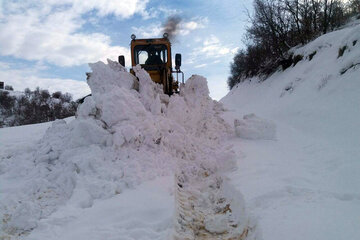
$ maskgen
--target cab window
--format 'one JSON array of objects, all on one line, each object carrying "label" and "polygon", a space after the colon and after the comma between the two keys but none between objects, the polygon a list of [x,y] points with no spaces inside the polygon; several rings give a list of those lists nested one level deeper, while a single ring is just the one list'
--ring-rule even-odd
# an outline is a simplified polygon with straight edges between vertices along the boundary
[{"label": "cab window", "polygon": [[134,47],[135,64],[138,65],[136,64],[154,65],[163,64],[167,62],[167,49],[166,45],[161,44],[158,44],[154,45],[138,45]]}]

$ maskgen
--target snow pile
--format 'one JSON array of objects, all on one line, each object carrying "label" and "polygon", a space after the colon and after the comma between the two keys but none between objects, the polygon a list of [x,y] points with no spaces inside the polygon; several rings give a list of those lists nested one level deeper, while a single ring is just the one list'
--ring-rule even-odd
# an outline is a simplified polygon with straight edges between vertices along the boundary
[{"label": "snow pile", "polygon": [[236,119],[234,120],[234,124],[236,136],[244,139],[261,140],[259,139],[268,140],[274,140],[276,136],[276,125],[271,121],[259,118],[254,114],[246,114],[248,115],[244,115],[243,120]]},{"label": "snow pile", "polygon": [[[192,76],[187,82],[180,95],[168,96],[163,93],[162,86],[152,82],[147,72],[139,66],[133,68],[139,81],[116,62],[108,61],[108,65],[101,62],[90,64],[92,71],[87,80],[93,94],[78,108],[76,119],[69,123],[60,120],[53,123],[37,146],[37,150],[0,160],[1,178],[18,184],[1,191],[0,212],[2,219],[2,231],[11,236],[21,235],[37,227],[38,220],[48,216],[62,205],[71,204],[77,208],[90,208],[95,200],[109,198],[141,183],[159,176],[172,175],[175,169],[186,169],[190,166],[197,168],[204,166],[210,174],[212,180],[201,189],[205,197],[212,189],[215,180],[222,182],[222,188],[217,190],[215,199],[220,200],[220,194],[226,195],[226,202],[231,207],[231,211],[224,211],[234,224],[241,222],[241,230],[246,226],[247,219],[243,212],[243,203],[239,203],[223,176],[224,172],[234,169],[235,165],[231,149],[223,146],[222,141],[233,133],[233,129],[219,116],[224,110],[221,104],[212,100],[209,96],[206,79],[199,76]],[[213,219],[206,219],[205,224],[210,231],[219,232],[223,229],[214,229],[214,223],[225,220]],[[223,203],[211,203],[215,206]]]}]

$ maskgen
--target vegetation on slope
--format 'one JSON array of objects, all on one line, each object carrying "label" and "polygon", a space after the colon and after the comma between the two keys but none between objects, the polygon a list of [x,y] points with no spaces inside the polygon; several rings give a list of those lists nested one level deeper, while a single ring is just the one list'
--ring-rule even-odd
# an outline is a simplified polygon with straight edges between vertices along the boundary
[{"label": "vegetation on slope", "polygon": [[273,72],[281,65],[283,70],[295,64],[302,59],[303,56],[293,56],[289,50],[296,46],[305,44],[322,34],[332,31],[346,23],[349,18],[360,12],[360,0],[351,0],[346,2],[338,0],[254,0],[254,13],[249,18],[251,23],[246,32],[246,48],[241,50],[235,55],[230,67],[231,74],[228,80],[228,85],[230,89],[238,83],[244,81],[246,78],[261,75],[267,76]]},{"label": "vegetation on slope", "polygon": [[67,93],[64,94],[60,91],[50,94],[47,90],[43,90],[36,88],[33,92],[28,88],[23,92],[25,93],[15,96],[9,91],[0,90],[0,127],[13,126],[40,123],[65,118],[70,116],[74,116],[77,108],[77,103],[72,100],[72,96]]}]

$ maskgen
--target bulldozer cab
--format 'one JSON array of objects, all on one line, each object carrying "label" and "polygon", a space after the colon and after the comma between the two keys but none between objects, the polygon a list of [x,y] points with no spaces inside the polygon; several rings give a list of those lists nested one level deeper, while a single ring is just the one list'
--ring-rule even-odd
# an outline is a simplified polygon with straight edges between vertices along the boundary
[{"label": "bulldozer cab", "polygon": [[[178,73],[184,74],[180,71],[181,61],[181,54],[176,54],[177,59],[176,60],[177,66],[175,66],[176,71],[173,71],[172,66],[171,48],[171,44],[165,33],[163,38],[141,39],[136,39],[135,35],[131,36],[132,40],[130,46],[131,44],[131,66],[133,67],[139,64],[148,72],[152,80],[157,83],[162,84],[164,92],[169,95],[179,92],[179,88]],[[119,57],[119,62],[124,66],[124,60],[122,56]],[[172,73],[176,73],[177,78],[175,81]],[[134,71],[130,68],[130,72],[135,75]]]},{"label": "bulldozer cab", "polygon": [[[168,62],[168,47],[164,44],[157,44],[153,45],[135,45],[133,49],[134,53],[134,57],[133,58],[135,62],[135,65],[140,64],[147,68],[154,65],[160,65],[167,64]],[[171,60],[170,58],[169,64],[171,67]]]}]

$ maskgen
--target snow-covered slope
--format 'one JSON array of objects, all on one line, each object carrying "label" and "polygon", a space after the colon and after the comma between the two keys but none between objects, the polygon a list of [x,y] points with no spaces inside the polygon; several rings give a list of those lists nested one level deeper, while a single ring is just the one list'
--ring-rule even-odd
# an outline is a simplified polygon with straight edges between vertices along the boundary
[{"label": "snow-covered slope", "polygon": [[[294,50],[296,54],[302,54],[305,58],[295,66],[275,73],[263,82],[259,82],[255,77],[235,86],[221,101],[230,111],[225,114],[230,123],[235,118],[240,119],[239,136],[244,138],[232,141],[242,158],[238,160],[239,170],[232,178],[244,195],[250,209],[259,219],[259,224],[262,228],[264,239],[270,240],[274,239],[348,239],[355,240],[360,238],[360,85],[360,25],[354,23],[346,28],[322,36],[305,46]],[[276,125],[277,130],[275,140],[253,140],[259,133],[258,121],[251,120],[251,112],[259,118]],[[346,47],[343,55],[339,57],[339,49]],[[309,55],[317,51],[310,62]],[[247,124],[247,132],[240,129]],[[243,115],[248,115],[242,120]]]}]

